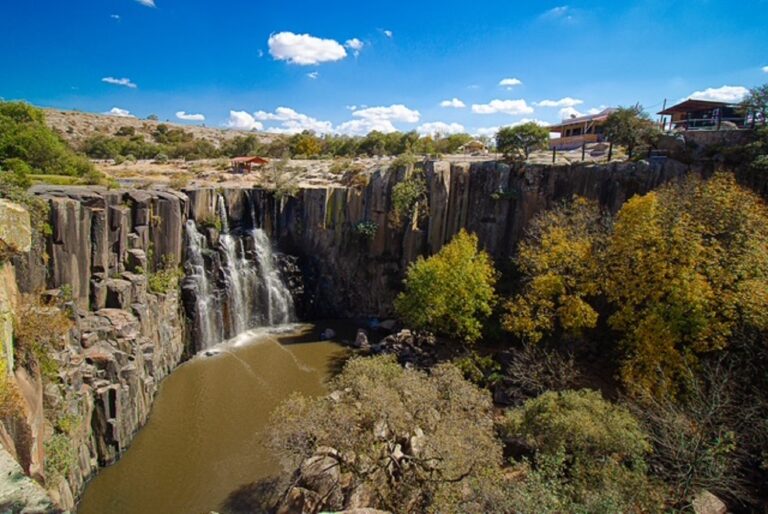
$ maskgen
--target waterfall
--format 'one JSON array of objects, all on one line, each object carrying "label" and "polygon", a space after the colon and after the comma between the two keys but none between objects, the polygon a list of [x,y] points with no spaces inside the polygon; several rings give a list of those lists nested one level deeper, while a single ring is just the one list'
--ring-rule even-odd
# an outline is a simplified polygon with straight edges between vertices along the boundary
[{"label": "waterfall", "polygon": [[214,296],[207,276],[203,254],[206,244],[205,237],[198,232],[196,224],[193,220],[187,220],[185,227],[187,239],[188,254],[187,261],[188,275],[196,285],[195,310],[195,321],[197,325],[200,339],[199,344],[200,348],[208,348],[220,341],[221,337],[220,330],[220,318],[216,315],[220,312],[216,308]]},{"label": "waterfall", "polygon": [[267,234],[259,226],[254,198],[249,197],[249,203],[252,229],[251,234],[254,244],[254,249],[263,281],[263,303],[266,307],[266,322],[270,325],[283,324],[292,321],[294,317],[294,310],[293,299],[289,290],[275,266],[276,261],[274,256],[271,242]]},{"label": "waterfall", "polygon": [[194,295],[189,304],[190,313],[194,308],[193,319],[198,337],[197,349],[208,348],[223,340],[257,327],[284,324],[292,321],[294,314],[293,298],[281,275],[272,243],[267,233],[260,228],[254,203],[249,200],[251,220],[236,220],[230,225],[228,206],[223,195],[217,195],[216,208],[221,225],[217,246],[212,247],[204,232],[200,232],[194,220],[188,220],[185,227],[187,251],[186,266],[188,283],[194,284]]}]

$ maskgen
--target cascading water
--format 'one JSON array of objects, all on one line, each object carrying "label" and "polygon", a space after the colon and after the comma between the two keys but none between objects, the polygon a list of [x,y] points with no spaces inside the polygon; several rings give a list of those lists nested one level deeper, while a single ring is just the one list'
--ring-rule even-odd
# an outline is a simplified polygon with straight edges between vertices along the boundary
[{"label": "cascading water", "polygon": [[188,255],[187,259],[188,275],[196,285],[195,310],[195,321],[197,325],[200,340],[198,345],[202,348],[208,348],[221,340],[221,320],[215,304],[215,298],[207,276],[203,254],[206,244],[206,238],[198,232],[197,227],[194,220],[187,220],[185,227],[187,241]]},{"label": "cascading water", "polygon": [[[187,271],[188,278],[194,282],[196,294],[194,301],[195,319],[200,340],[197,348],[208,348],[222,340],[256,327],[290,323],[293,319],[293,299],[277,268],[275,256],[269,236],[257,225],[255,206],[251,203],[251,229],[246,231],[240,226],[230,227],[227,205],[224,197],[218,194],[216,207],[221,224],[221,232],[218,239],[218,260],[208,258],[208,262],[219,262],[219,267],[207,271],[205,265],[206,237],[198,231],[194,221],[188,221],[186,225],[188,254]],[[219,288],[208,277],[218,277]]]}]

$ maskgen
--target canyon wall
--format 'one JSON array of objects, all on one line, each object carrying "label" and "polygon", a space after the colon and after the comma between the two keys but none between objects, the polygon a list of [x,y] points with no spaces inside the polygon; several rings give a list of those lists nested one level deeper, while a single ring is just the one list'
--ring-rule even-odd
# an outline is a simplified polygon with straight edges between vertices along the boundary
[{"label": "canyon wall", "polygon": [[[267,190],[195,188],[182,192],[143,190],[109,190],[98,187],[36,186],[32,192],[50,203],[50,233],[32,238],[30,248],[12,258],[20,293],[34,293],[64,301],[74,323],[54,356],[57,364],[54,377],[19,370],[33,436],[10,451],[26,474],[45,484],[56,505],[71,509],[84,484],[100,467],[115,461],[146,420],[159,383],[183,359],[247,327],[293,320],[294,307],[299,319],[326,317],[388,317],[408,263],[420,256],[435,253],[463,227],[477,234],[483,247],[503,266],[512,254],[529,220],[538,212],[576,194],[592,198],[614,211],[633,194],[640,194],[690,171],[688,167],[671,160],[662,162],[580,166],[527,166],[519,169],[500,162],[462,163],[426,162],[422,170],[428,191],[422,214],[400,225],[392,222],[392,187],[414,171],[406,168],[378,170],[362,188],[322,187],[302,188],[294,196],[277,197]],[[73,462],[57,477],[44,468],[46,444],[58,435],[66,437],[75,452]],[[179,286],[163,291],[152,287],[163,270],[172,272],[180,267],[185,271]],[[376,231],[367,238],[357,228],[360,221],[375,224]],[[272,253],[272,241],[283,253]]]}]

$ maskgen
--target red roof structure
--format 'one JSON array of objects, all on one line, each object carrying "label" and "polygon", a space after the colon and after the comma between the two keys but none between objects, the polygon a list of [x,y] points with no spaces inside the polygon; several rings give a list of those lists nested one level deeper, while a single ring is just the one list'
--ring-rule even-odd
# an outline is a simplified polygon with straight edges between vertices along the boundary
[{"label": "red roof structure", "polygon": [[242,157],[235,157],[231,159],[232,171],[235,173],[248,173],[252,171],[254,166],[261,166],[266,165],[269,161],[266,159],[256,156],[244,156]]}]

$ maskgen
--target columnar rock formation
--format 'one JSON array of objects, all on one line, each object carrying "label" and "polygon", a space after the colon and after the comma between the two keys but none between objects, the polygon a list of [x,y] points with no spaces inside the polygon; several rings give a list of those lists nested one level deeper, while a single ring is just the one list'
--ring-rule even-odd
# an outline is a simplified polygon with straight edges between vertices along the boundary
[{"label": "columnar rock formation", "polygon": [[[305,188],[292,197],[277,198],[270,192],[254,189],[192,189],[184,192],[107,189],[95,187],[37,186],[32,192],[49,201],[51,234],[32,243],[31,250],[14,258],[19,289],[24,292],[56,291],[69,297],[76,322],[65,347],[55,356],[59,364],[57,379],[44,385],[39,375],[28,378],[31,412],[37,406],[73,414],[77,421],[69,432],[77,460],[62,479],[45,481],[56,503],[70,509],[86,480],[101,466],[114,462],[146,420],[159,383],[183,358],[251,326],[289,321],[294,306],[300,318],[327,316],[388,316],[407,264],[419,256],[436,252],[463,227],[478,234],[482,246],[501,263],[510,257],[529,220],[539,211],[575,194],[597,199],[608,209],[615,210],[628,198],[688,172],[688,168],[673,161],[656,164],[616,164],[608,166],[532,167],[517,169],[500,162],[468,163],[427,162],[424,171],[428,197],[424,215],[401,226],[391,224],[392,188],[409,170],[379,170],[364,188]],[[182,265],[185,275],[177,291],[151,292],[148,284],[156,270]],[[40,418],[23,470],[42,480],[42,440],[47,429]],[[356,227],[362,220],[376,225],[372,239],[362,237]],[[287,254],[272,253],[271,240]]]}]

